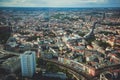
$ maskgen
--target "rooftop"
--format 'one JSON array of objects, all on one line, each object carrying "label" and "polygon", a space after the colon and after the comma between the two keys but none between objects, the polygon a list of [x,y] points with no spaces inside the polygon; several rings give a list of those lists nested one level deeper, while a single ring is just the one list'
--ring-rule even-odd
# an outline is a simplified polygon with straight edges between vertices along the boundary
[{"label": "rooftop", "polygon": [[35,52],[33,51],[26,51],[25,50],[24,55],[30,55]]}]

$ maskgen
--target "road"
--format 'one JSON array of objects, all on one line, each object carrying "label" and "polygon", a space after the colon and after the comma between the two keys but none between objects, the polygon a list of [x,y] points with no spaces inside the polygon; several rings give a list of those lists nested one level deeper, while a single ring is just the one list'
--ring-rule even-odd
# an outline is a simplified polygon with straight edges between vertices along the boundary
[{"label": "road", "polygon": [[79,77],[83,76],[85,79],[86,80],[96,80],[98,79],[94,79],[102,73],[102,72],[115,70],[118,69],[120,69],[120,64],[110,66],[106,66],[106,67],[98,69],[98,74],[95,76],[91,76],[87,74],[86,73],[72,67],[61,63],[56,60],[44,59],[42,60],[46,61],[51,62],[59,66],[61,66],[68,70],[70,70],[74,72],[77,77]]},{"label": "road", "polygon": [[18,56],[21,54],[13,52],[12,52],[1,49],[0,48],[0,52],[4,54],[12,54]]},{"label": "road", "polygon": [[55,60],[43,59],[43,61],[51,62],[66,69],[70,71],[71,72],[72,70],[73,74],[74,72],[76,76],[80,79],[81,76],[85,78],[81,80],[93,80],[93,77],[84,73],[84,72],[78,70],[72,67],[61,63]]}]

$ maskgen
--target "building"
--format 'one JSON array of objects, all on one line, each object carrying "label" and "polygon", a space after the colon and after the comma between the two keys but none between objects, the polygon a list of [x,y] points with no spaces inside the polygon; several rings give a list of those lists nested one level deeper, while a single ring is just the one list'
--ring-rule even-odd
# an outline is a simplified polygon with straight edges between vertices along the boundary
[{"label": "building", "polygon": [[109,72],[103,72],[105,73],[101,73],[100,76],[100,80],[113,80],[113,74]]},{"label": "building", "polygon": [[10,27],[4,26],[0,26],[0,35],[1,33],[0,38],[0,43],[6,43],[6,42],[10,36],[12,32],[12,28]]},{"label": "building", "polygon": [[36,70],[36,59],[35,52],[33,51],[26,51],[25,53],[20,55],[21,60],[21,64],[22,76],[28,77],[32,77]]},{"label": "building", "polygon": [[64,80],[68,79],[67,78],[66,74],[62,72],[52,73],[53,72],[49,72],[47,73],[43,73],[42,76],[50,78],[58,78]]},{"label": "building", "polygon": [[11,72],[12,73],[16,71],[20,68],[20,58],[15,56],[16,57],[13,57],[9,58],[2,63],[1,66],[3,68],[6,70],[8,71],[6,72]]}]

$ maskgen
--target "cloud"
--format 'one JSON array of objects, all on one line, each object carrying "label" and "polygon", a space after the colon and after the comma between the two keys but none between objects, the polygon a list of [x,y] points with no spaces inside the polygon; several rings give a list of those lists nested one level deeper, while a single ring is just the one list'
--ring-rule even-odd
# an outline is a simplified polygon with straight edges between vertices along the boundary
[{"label": "cloud", "polygon": [[10,2],[14,0],[12,0],[0,0],[0,2]]},{"label": "cloud", "polygon": [[0,5],[3,6],[8,6],[23,7],[82,7],[89,6],[93,7],[91,6],[105,5],[105,4],[109,5],[113,3],[115,4],[118,3],[116,4],[120,3],[120,1],[118,0],[0,0]]},{"label": "cloud", "polygon": [[110,3],[114,3],[112,4],[116,3],[120,3],[120,0],[106,0]]}]

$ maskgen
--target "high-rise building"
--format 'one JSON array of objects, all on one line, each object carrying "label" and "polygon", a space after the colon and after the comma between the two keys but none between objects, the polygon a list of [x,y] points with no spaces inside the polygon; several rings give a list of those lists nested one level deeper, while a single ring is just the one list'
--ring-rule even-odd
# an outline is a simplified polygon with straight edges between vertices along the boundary
[{"label": "high-rise building", "polygon": [[35,52],[33,51],[25,51],[25,53],[20,55],[21,60],[21,64],[22,76],[31,77],[32,77],[36,70],[36,59]]}]

